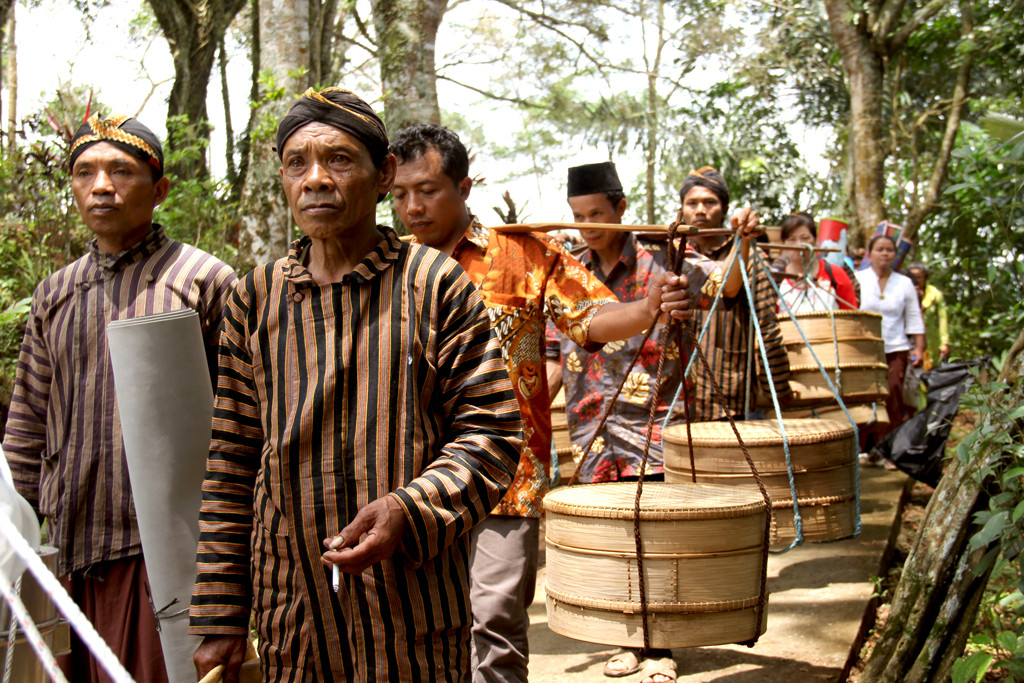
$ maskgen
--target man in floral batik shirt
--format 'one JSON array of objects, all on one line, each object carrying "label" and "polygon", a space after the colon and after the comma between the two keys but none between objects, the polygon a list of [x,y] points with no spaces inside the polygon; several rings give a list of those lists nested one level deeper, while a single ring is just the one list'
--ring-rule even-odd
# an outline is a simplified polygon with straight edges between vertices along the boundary
[{"label": "man in floral batik shirt", "polygon": [[[606,344],[599,352],[589,352],[565,336],[548,329],[549,388],[555,392],[558,378],[565,384],[570,437],[578,456],[593,435],[608,403],[642,345],[643,351],[628,376],[616,404],[578,476],[583,483],[635,479],[639,474],[651,396],[655,386],[660,349],[660,329],[644,344],[642,335]],[[623,303],[645,298],[652,278],[666,270],[653,252],[664,245],[640,240],[632,233],[580,227],[586,246],[575,254]],[[627,203],[613,162],[606,162],[569,168],[568,199],[576,223],[620,224]],[[657,399],[656,418],[645,477],[661,479],[663,471],[661,426],[679,384],[688,353],[680,357],[677,344],[667,348],[663,373],[665,379]],[[722,281],[721,265],[688,248],[684,270],[690,282],[693,309],[708,309]],[[735,296],[743,284],[736,268],[726,285],[725,297]],[[758,216],[749,212],[742,214],[743,226],[752,231]],[[676,406],[673,421],[685,419],[681,400]],[[693,288],[703,282],[698,295]]]},{"label": "man in floral batik shirt", "polygon": [[608,289],[565,251],[543,235],[502,233],[482,228],[465,205],[473,182],[468,175],[468,154],[455,133],[438,125],[419,125],[402,130],[392,139],[390,148],[400,163],[393,192],[397,214],[418,240],[452,256],[464,268],[481,293],[495,328],[523,418],[526,443],[512,487],[490,516],[471,529],[470,583],[473,618],[473,665],[475,681],[527,681],[528,668],[527,629],[530,623],[526,611],[533,598],[537,561],[540,503],[547,486],[546,469],[550,461],[551,427],[544,354],[545,320],[551,320],[562,333],[589,350],[597,350],[604,342],[631,337],[651,325],[660,310],[683,318],[688,304],[684,280],[664,275],[651,281],[649,298],[629,304],[618,304]]},{"label": "man in floral batik shirt", "polygon": [[[656,388],[662,330],[658,330],[645,342],[641,333],[624,341],[607,343],[596,353],[580,347],[574,340],[558,334],[548,325],[548,372],[551,395],[564,382],[569,432],[577,459],[596,431],[610,399],[625,376],[622,392],[579,472],[580,482],[637,480],[641,465],[652,396]],[[642,242],[632,233],[581,226],[580,231],[587,246],[574,253],[623,302],[643,300],[652,281],[666,270],[652,252],[664,244]],[[568,169],[568,199],[576,224],[620,224],[627,202],[613,162],[602,162]],[[661,426],[680,383],[689,354],[689,344],[672,344],[665,349],[664,380],[656,399],[656,416],[644,477],[648,480],[664,480]],[[688,248],[683,268],[690,284],[691,304],[694,309],[708,309],[722,282],[722,266]],[[675,664],[668,649],[651,651],[644,681],[656,683],[675,680]],[[605,666],[605,675],[619,677],[641,670],[639,652],[626,650],[615,655]],[[746,210],[738,214],[736,226],[747,239],[757,224],[757,214]],[[743,277],[735,267],[725,282],[723,296],[732,297],[739,293]],[[673,412],[673,421],[685,420],[684,406],[681,399]],[[626,377],[627,369],[639,352],[638,360]],[[749,249],[749,239],[743,240],[744,255]]]}]

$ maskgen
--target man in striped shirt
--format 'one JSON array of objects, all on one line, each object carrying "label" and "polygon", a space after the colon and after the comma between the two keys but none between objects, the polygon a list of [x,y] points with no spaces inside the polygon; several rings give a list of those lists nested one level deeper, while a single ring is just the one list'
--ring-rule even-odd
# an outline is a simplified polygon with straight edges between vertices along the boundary
[{"label": "man in striped shirt", "polygon": [[536,574],[541,499],[546,491],[551,447],[550,407],[544,356],[546,319],[582,347],[596,351],[606,342],[629,338],[653,324],[660,310],[683,318],[689,303],[685,279],[662,273],[651,279],[649,295],[635,302],[621,303],[583,265],[545,236],[526,233],[511,234],[482,228],[465,203],[472,187],[467,150],[454,132],[437,125],[418,125],[399,131],[390,145],[399,162],[394,188],[396,211],[416,239],[454,257],[478,287],[502,344],[502,351],[523,416],[526,440],[511,490],[485,521],[472,530],[470,581],[473,618],[474,681],[526,681],[528,673],[527,610],[533,599]]},{"label": "man in striped shirt", "polygon": [[[727,414],[743,418],[754,405],[757,389],[767,398],[772,385],[782,403],[788,402],[793,397],[789,384],[789,362],[776,315],[777,297],[764,269],[756,267],[751,258],[747,270],[753,298],[753,306],[763,337],[770,372],[765,371],[752,326],[749,301],[743,294],[734,301],[721,301],[701,346],[726,400],[724,407],[715,394],[707,371],[699,361],[694,363],[693,376],[696,389],[694,420],[724,420]],[[712,166],[691,171],[680,188],[684,223],[700,228],[713,229],[720,228],[728,214],[729,192],[724,178]],[[723,236],[707,236],[693,239],[694,246],[701,254],[725,265],[728,258],[731,239]],[[694,317],[694,326],[698,334],[709,314],[700,310]]]},{"label": "man in striped shirt", "polygon": [[[154,207],[167,198],[170,182],[163,174],[163,153],[158,139],[147,127],[127,116],[92,117],[78,130],[71,144],[69,163],[76,206],[94,238],[86,255],[40,282],[33,295],[3,444],[18,491],[47,519],[50,542],[59,548],[58,570],[67,589],[136,680],[167,680],[152,605],[115,401],[113,376],[105,334],[107,323],[116,320],[188,308],[197,310],[209,355],[214,362],[224,304],[236,278],[231,268],[203,251],[168,238],[160,225],[152,223]],[[73,634],[71,655],[61,665],[73,681],[106,680],[87,650]]]},{"label": "man in striped shirt", "polygon": [[365,102],[346,90],[306,91],[277,127],[283,188],[294,217],[305,236],[293,243],[287,257],[258,267],[241,280],[228,305],[219,357],[221,371],[200,523],[197,581],[191,611],[191,632],[207,636],[194,655],[199,676],[225,663],[225,681],[233,681],[243,657],[253,608],[264,681],[463,681],[469,676],[470,608],[468,590],[469,529],[483,519],[509,488],[522,444],[522,423],[500,350],[478,293],[458,265],[434,249],[402,242],[392,230],[375,224],[377,202],[390,191],[396,166],[382,121]]}]

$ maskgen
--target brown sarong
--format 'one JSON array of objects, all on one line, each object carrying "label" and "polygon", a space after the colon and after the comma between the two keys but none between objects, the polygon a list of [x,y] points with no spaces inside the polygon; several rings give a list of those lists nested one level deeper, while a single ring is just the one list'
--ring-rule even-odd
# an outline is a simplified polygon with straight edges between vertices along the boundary
[{"label": "brown sarong", "polygon": [[[155,616],[150,601],[148,580],[143,557],[139,556],[99,563],[83,571],[65,575],[60,581],[135,680],[156,683],[167,683],[167,678]],[[111,680],[72,628],[70,654],[57,659],[67,678],[74,683],[107,683]]]}]

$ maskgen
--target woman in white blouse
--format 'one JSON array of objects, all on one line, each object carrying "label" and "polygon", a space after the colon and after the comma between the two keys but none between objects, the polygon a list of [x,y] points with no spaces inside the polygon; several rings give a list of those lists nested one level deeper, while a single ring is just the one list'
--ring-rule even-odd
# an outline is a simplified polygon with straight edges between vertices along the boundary
[{"label": "woman in white blouse", "polygon": [[895,241],[887,235],[877,234],[870,241],[868,250],[871,266],[867,269],[857,271],[856,276],[860,283],[861,309],[880,313],[882,317],[882,334],[888,366],[888,384],[889,394],[885,402],[890,421],[889,430],[896,429],[906,418],[903,397],[903,384],[908,365],[919,366],[923,363],[925,344],[925,328],[917,295],[912,280],[908,277],[893,271],[893,265],[896,255]]}]

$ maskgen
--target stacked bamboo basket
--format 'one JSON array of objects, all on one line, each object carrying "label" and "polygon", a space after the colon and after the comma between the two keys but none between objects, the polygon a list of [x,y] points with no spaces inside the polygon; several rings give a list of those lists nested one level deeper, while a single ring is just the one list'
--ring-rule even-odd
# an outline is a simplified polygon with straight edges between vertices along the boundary
[{"label": "stacked bamboo basket", "polygon": [[[565,391],[563,387],[553,400],[550,406],[552,434],[552,446],[555,456],[552,460],[552,471],[557,467],[558,479],[564,483],[569,481],[575,473],[577,464],[574,458],[574,449],[569,435]],[[553,471],[550,478],[555,479]]]},{"label": "stacked bamboo basket", "polygon": [[[20,597],[46,646],[56,657],[70,653],[70,627],[57,611],[56,605],[30,572],[26,571],[23,575]],[[20,683],[45,683],[49,678],[20,626],[14,625],[16,629],[11,666],[11,680]],[[5,660],[12,625],[10,611],[5,602],[0,602],[0,653],[0,662]],[[58,549],[50,546],[42,546],[39,551],[40,557],[51,572],[55,572],[57,568]]]},{"label": "stacked bamboo basket", "polygon": [[[792,405],[783,411],[783,417],[818,417],[845,421],[846,417],[822,374],[808,346],[812,349],[838,390],[854,422],[861,426],[872,424],[887,424],[889,420],[884,404],[888,391],[887,379],[888,371],[881,332],[881,314],[857,309],[800,313],[793,317],[786,314],[779,314],[779,322],[790,365],[790,385],[796,395]],[[800,330],[806,335],[808,344],[804,343]]]},{"label": "stacked bamboo basket", "polygon": [[[804,540],[812,542],[842,539],[854,535],[857,523],[857,454],[853,428],[846,422],[812,418],[784,420]],[[691,424],[695,466],[691,469],[686,425],[675,425],[665,429],[665,482],[691,482],[717,484],[756,490],[753,477],[729,423],[725,422],[700,422]],[[737,421],[736,426],[772,501],[771,545],[788,544],[796,538],[793,501],[793,488],[790,483],[781,430],[777,420]]]},{"label": "stacked bamboo basket", "polygon": [[[644,483],[639,520],[650,644],[654,648],[688,647],[752,641],[765,631],[766,594],[762,601],[764,540],[767,510],[759,489],[695,484]],[[634,527],[636,482],[616,482],[568,487],[551,491],[545,498],[547,611],[549,628],[556,633],[584,641],[628,647],[644,647]]]}]

